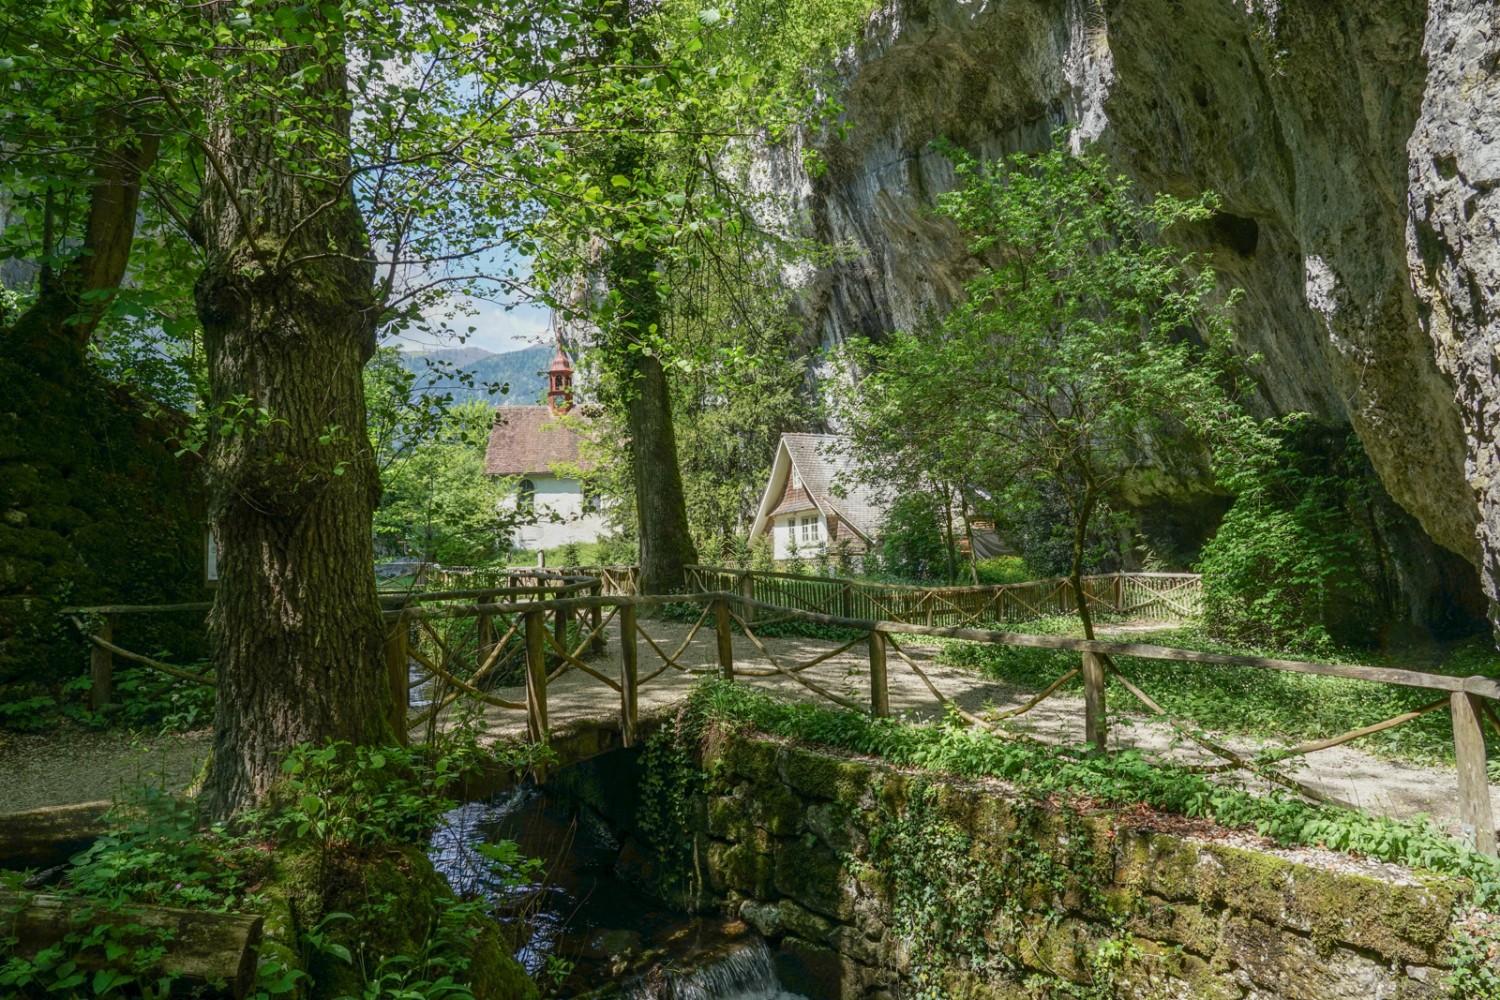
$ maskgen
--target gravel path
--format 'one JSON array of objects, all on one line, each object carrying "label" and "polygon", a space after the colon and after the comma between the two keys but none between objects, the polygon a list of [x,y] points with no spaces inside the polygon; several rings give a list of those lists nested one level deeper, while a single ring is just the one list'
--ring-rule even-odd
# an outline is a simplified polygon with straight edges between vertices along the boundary
[{"label": "gravel path", "polygon": [[153,786],[180,792],[191,784],[206,759],[210,737],[208,732],[146,736],[114,731],[67,730],[37,735],[0,732],[0,814],[42,807],[114,799],[140,786]]},{"label": "gravel path", "polygon": [[[109,798],[147,782],[178,791],[190,785],[206,757],[210,740],[206,732],[151,737],[111,732],[68,731],[44,735],[0,733],[0,813]],[[1457,829],[1457,784],[1454,769],[1428,767],[1375,756],[1348,745],[1310,755],[1290,774],[1339,802],[1400,819],[1427,814],[1452,829]],[[939,689],[969,712],[1022,705],[1034,692],[932,662],[933,648],[906,647]],[[557,677],[548,688],[549,722],[555,727],[576,720],[616,715],[619,697],[596,679],[576,669]],[[703,674],[717,672],[714,632],[705,626],[677,659],[693,673],[668,668],[643,686],[638,702],[642,712],[678,701]],[[1192,745],[1180,746],[1171,728],[1140,714],[1114,712],[1111,716],[1111,747],[1137,747],[1148,755],[1198,763],[1212,759]],[[1048,742],[1080,742],[1083,738],[1083,704],[1076,685],[1007,724]],[[799,676],[859,706],[868,704],[868,659],[863,640]],[[941,718],[943,710],[926,686],[892,648],[887,658],[892,713],[918,722]],[[745,636],[734,636],[734,655],[740,679],[783,697],[828,705],[825,699],[783,675],[749,676],[750,672],[770,668],[764,656]],[[834,642],[803,638],[763,638],[766,648],[785,666],[796,666],[837,648]],[[494,741],[525,738],[525,713],[488,707],[484,718]],[[683,624],[643,620],[647,633],[668,653],[675,651],[690,629]],[[604,676],[619,676],[618,628],[611,624],[607,651],[588,662]],[[639,642],[639,673],[643,678],[662,665],[659,657],[645,641]],[[1251,755],[1264,745],[1253,739],[1226,737],[1219,742]],[[524,702],[522,688],[495,689],[500,698]],[[1496,816],[1500,816],[1500,789],[1491,787]]]}]

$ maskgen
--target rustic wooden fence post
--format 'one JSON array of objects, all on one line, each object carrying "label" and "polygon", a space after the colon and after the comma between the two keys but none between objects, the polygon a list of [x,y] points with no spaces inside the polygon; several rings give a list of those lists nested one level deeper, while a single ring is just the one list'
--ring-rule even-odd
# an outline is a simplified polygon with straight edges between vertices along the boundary
[{"label": "rustic wooden fence post", "polygon": [[732,636],[730,629],[730,614],[727,602],[722,599],[717,599],[713,603],[717,644],[717,656],[722,678],[728,681],[733,681],[734,675]]},{"label": "rustic wooden fence post", "polygon": [[545,737],[547,729],[547,665],[545,653],[546,614],[544,610],[536,609],[525,612],[524,619],[524,633],[526,650],[526,699],[529,737],[534,742],[539,742]]},{"label": "rustic wooden fence post", "polygon": [[753,571],[747,570],[740,575],[739,586],[740,593],[745,603],[742,606],[742,618],[747,622],[754,622],[755,610],[750,602],[754,600],[754,576]]},{"label": "rustic wooden fence post", "polygon": [[1452,692],[1450,702],[1458,773],[1460,822],[1466,835],[1472,836],[1472,844],[1477,851],[1492,855],[1496,853],[1495,829],[1486,770],[1486,752],[1480,701],[1480,696],[1461,692]]},{"label": "rustic wooden fence post", "polygon": [[409,622],[406,613],[402,611],[392,623],[385,639],[385,661],[391,694],[389,720],[399,745],[405,746],[409,743],[408,721],[410,690]]},{"label": "rustic wooden fence post", "polygon": [[933,592],[929,590],[923,593],[922,602],[925,607],[925,624],[930,627],[933,626]]},{"label": "rustic wooden fence post", "polygon": [[1085,686],[1086,731],[1085,740],[1101,752],[1106,750],[1107,733],[1104,660],[1100,654],[1085,652],[1082,656],[1082,670]]},{"label": "rustic wooden fence post", "polygon": [[[601,653],[606,649],[606,642],[601,628],[603,620],[603,606],[597,604],[590,609],[588,617],[588,626],[593,636],[590,642],[590,650],[596,654]],[[599,598],[603,596],[603,584],[602,580],[593,585],[589,592],[592,597]]]},{"label": "rustic wooden fence post", "polygon": [[627,747],[635,746],[638,724],[638,644],[636,607],[632,602],[619,606],[621,649],[620,693],[621,697],[621,730],[622,744]]},{"label": "rustic wooden fence post", "polygon": [[[113,664],[111,651],[91,641],[90,675],[91,681],[90,707],[92,711],[99,711],[111,701]],[[97,636],[107,642],[113,642],[114,615],[104,614],[99,620]]]},{"label": "rustic wooden fence post", "polygon": [[840,602],[842,617],[849,618],[853,618],[853,590],[854,586],[853,581],[849,581],[844,584]]},{"label": "rustic wooden fence post", "polygon": [[[569,625],[572,615],[571,609],[555,608],[553,614],[553,634],[558,646],[562,649],[571,649],[569,638]],[[552,655],[553,664],[560,666],[566,662],[560,651]]]},{"label": "rustic wooden fence post", "polygon": [[871,708],[872,716],[879,718],[889,717],[890,713],[886,657],[886,636],[878,630],[873,630],[869,633],[868,642],[871,694]]},{"label": "rustic wooden fence post", "polygon": [[[476,628],[477,632],[478,659],[482,663],[489,655],[495,642],[495,636],[492,616],[488,614],[480,614],[477,618]],[[479,604],[487,604],[494,603],[496,595],[492,594],[480,595]]]}]

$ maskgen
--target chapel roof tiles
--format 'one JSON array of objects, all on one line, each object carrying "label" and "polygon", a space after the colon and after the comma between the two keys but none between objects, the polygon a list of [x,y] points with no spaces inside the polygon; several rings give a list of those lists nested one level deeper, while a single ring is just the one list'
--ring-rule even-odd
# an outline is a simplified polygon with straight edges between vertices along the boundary
[{"label": "chapel roof tiles", "polygon": [[486,454],[486,471],[492,475],[560,475],[568,467],[589,468],[590,464],[580,458],[580,435],[576,426],[578,418],[562,419],[548,406],[507,406],[497,408]]}]

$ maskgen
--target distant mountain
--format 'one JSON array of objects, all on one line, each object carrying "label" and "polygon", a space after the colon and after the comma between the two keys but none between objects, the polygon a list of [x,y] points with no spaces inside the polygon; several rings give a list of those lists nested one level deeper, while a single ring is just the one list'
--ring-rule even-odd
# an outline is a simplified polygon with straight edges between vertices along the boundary
[{"label": "distant mountain", "polygon": [[495,353],[478,347],[462,347],[441,349],[414,356],[463,366],[472,365],[487,358],[500,356]]},{"label": "distant mountain", "polygon": [[[547,385],[546,372],[556,348],[546,345],[536,345],[496,354],[476,347],[446,348],[418,354],[403,354],[403,363],[419,377],[419,386],[426,386],[429,371],[435,378],[427,392],[451,392],[456,403],[475,399],[487,401],[494,405],[535,405],[543,401]],[[509,393],[489,395],[483,383],[510,384]],[[460,371],[473,375],[473,387],[466,386],[457,378]]]}]

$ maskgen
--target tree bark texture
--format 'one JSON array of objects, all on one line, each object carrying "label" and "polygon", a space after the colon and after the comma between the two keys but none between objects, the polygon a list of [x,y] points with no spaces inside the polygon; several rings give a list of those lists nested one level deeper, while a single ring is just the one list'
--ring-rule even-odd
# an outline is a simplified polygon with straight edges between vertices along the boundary
[{"label": "tree bark texture", "polygon": [[1085,639],[1093,640],[1095,635],[1092,613],[1083,583],[1083,564],[1089,526],[1097,501],[1094,491],[1090,487],[1075,509],[1070,561],[1069,582],[1077,604],[1077,612]]},{"label": "tree bark texture", "polygon": [[635,376],[627,406],[638,523],[642,594],[680,593],[686,586],[685,566],[698,560],[689,529],[666,374],[658,357],[641,355],[635,361]]},{"label": "tree bark texture", "polygon": [[[219,679],[213,753],[203,798],[211,815],[222,817],[257,803],[277,777],[281,760],[298,743],[344,740],[359,744],[390,743],[389,688],[383,666],[383,628],[373,575],[372,514],[379,495],[378,474],[367,436],[361,370],[374,348],[374,270],[361,214],[349,191],[349,108],[341,38],[317,7],[312,10],[324,44],[285,44],[279,51],[278,77],[285,79],[309,67],[295,112],[313,123],[294,140],[277,130],[291,110],[225,85],[211,116],[205,189],[195,221],[207,264],[194,289],[207,352],[215,427],[209,450],[211,516],[219,547],[220,582],[209,624]],[[264,410],[270,421],[252,415],[229,426],[243,404]],[[211,16],[226,18],[239,7],[216,0]]]},{"label": "tree bark texture", "polygon": [[[686,586],[685,566],[698,560],[689,528],[682,478],[678,459],[668,377],[659,357],[649,349],[660,334],[664,313],[659,272],[660,258],[647,241],[618,243],[607,251],[605,266],[609,289],[616,298],[612,335],[604,346],[610,355],[606,363],[619,377],[630,443],[639,545],[639,593],[646,594],[680,593]],[[626,67],[653,64],[658,58],[646,36],[631,35],[640,10],[629,0],[604,0],[599,5],[601,53],[604,61]],[[607,174],[630,178],[651,174],[651,150],[642,142],[624,132],[612,138],[605,154]],[[645,129],[646,124],[627,115],[626,125]],[[623,206],[628,214],[634,207],[627,202]],[[607,197],[616,196],[612,184]],[[638,71],[625,69],[626,76]]]},{"label": "tree bark texture", "polygon": [[[655,255],[647,248],[618,246],[609,251],[607,265],[610,290],[618,297],[616,331],[606,348],[614,354],[610,364],[619,372],[630,444],[639,542],[640,592],[644,594],[680,593],[686,585],[685,566],[698,560],[690,531],[673,423],[670,388],[664,366],[657,354],[636,348],[649,344],[658,333],[663,311]],[[644,168],[646,151],[636,143],[621,139],[613,161],[614,172],[630,177]]]}]

